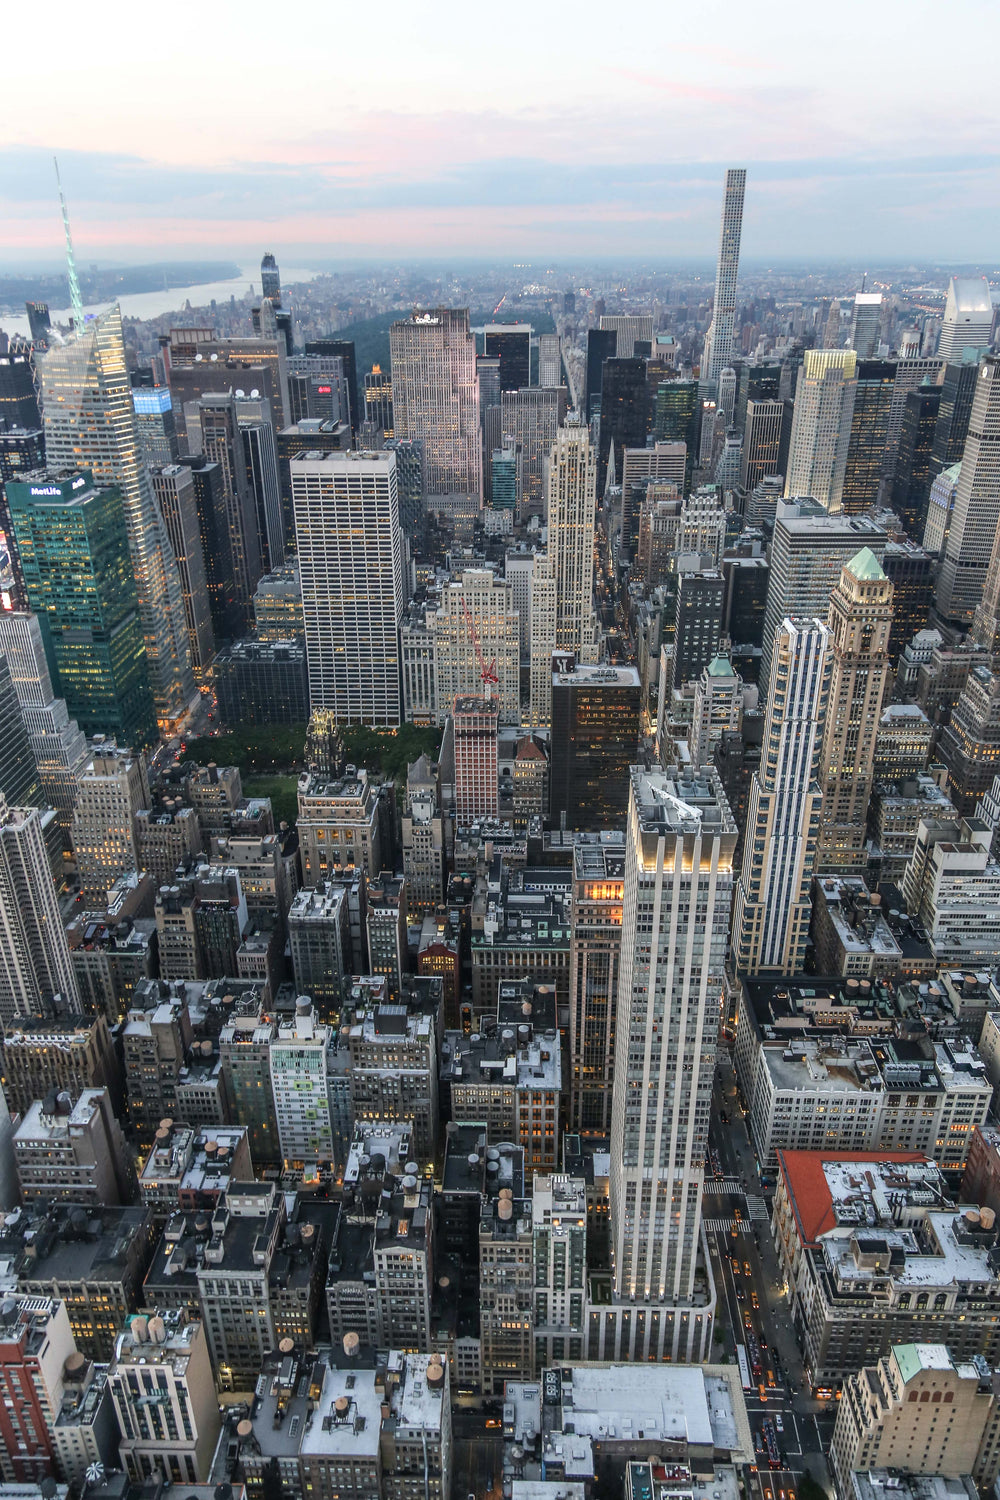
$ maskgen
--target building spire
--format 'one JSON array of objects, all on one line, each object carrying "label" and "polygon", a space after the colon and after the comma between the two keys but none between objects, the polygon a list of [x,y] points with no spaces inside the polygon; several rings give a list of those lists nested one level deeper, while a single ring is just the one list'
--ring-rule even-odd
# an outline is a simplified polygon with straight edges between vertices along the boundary
[{"label": "building spire", "polygon": [[84,315],[81,290],[77,273],[68,213],[64,194],[62,190],[57,158],[53,157],[54,162],[65,234],[70,300],[76,334],[82,333],[84,324]]}]

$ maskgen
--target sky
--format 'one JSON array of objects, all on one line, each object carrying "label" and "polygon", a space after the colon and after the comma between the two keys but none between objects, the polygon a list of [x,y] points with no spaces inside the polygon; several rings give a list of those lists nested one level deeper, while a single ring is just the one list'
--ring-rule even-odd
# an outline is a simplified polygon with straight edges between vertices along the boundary
[{"label": "sky", "polygon": [[0,264],[9,269],[59,257],[62,237],[51,157],[58,154],[80,262],[225,254],[337,258],[463,255],[492,258],[715,255],[724,166],[748,167],[743,257],[882,257],[900,262],[1000,263],[1000,97],[995,74],[1000,28],[998,0],[759,0],[506,1],[502,5],[450,0],[318,0],[151,4],[106,0],[96,10],[51,0],[40,13],[22,2],[5,13],[3,106],[0,112]]}]

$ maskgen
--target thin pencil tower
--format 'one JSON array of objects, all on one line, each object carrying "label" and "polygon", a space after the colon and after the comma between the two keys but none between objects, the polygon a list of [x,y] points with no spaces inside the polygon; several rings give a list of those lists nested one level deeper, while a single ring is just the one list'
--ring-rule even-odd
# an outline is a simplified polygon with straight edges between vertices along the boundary
[{"label": "thin pencil tower", "polygon": [[74,321],[74,328],[77,333],[82,331],[84,323],[84,314],[81,290],[76,268],[68,211],[59,173],[58,160],[54,157],[54,162],[65,236],[70,300]]}]

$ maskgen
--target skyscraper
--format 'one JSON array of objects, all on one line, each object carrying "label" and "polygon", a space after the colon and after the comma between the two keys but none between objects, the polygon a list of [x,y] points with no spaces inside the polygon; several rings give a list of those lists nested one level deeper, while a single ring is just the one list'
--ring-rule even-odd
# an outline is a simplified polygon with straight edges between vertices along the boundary
[{"label": "skyscraper", "polygon": [[712,322],[708,337],[710,351],[705,375],[710,382],[716,382],[723,368],[732,364],[735,351],[735,326],[736,296],[746,178],[746,169],[728,169],[726,173]]},{"label": "skyscraper", "polygon": [[850,338],[850,345],[855,351],[859,360],[871,360],[877,357],[880,339],[880,329],[883,299],[881,293],[858,292],[855,297]]},{"label": "skyscraper", "polygon": [[857,365],[857,378],[840,506],[845,515],[861,514],[877,504],[885,464],[890,412],[893,400],[897,368],[896,362],[862,358]]},{"label": "skyscraper", "polygon": [[34,429],[40,427],[41,421],[34,383],[31,351],[22,345],[0,352],[0,430],[7,428],[19,428]]},{"label": "skyscraper", "polygon": [[51,348],[40,360],[48,464],[55,472],[86,467],[99,485],[117,485],[123,502],[133,579],[146,647],[149,676],[158,718],[167,727],[184,717],[196,695],[179,574],[161,514],[155,500],[139,442],[126,363],[120,311],[117,305],[90,321],[72,341]]},{"label": "skyscraper", "polygon": [[750,399],[747,403],[741,462],[740,484],[748,493],[766,476],[783,474],[783,467],[787,454],[788,425],[786,418],[788,411],[787,403],[777,400],[759,400]]},{"label": "skyscraper", "polygon": [[585,417],[588,421],[600,407],[604,362],[615,357],[617,350],[617,335],[615,329],[588,329],[585,393]]},{"label": "skyscraper", "polygon": [[502,393],[500,405],[502,436],[505,441],[512,440],[519,450],[520,478],[520,504],[522,517],[534,513],[545,515],[546,489],[546,465],[560,425],[566,414],[567,393],[564,387],[548,388],[538,386],[522,388],[517,391]]},{"label": "skyscraper", "polygon": [[569,1035],[571,1079],[570,1122],[572,1130],[602,1136],[610,1132],[617,996],[621,948],[625,853],[624,828],[576,836],[574,843],[569,990]]},{"label": "skyscraper", "polygon": [[237,600],[231,536],[226,512],[225,491],[221,466],[198,455],[179,459],[179,465],[188,469],[192,474],[213,631],[216,644],[240,634],[241,616]]},{"label": "skyscraper", "polygon": [[970,347],[960,352],[962,357],[945,365],[940,388],[941,396],[931,453],[931,482],[946,469],[961,461],[973,402],[977,387],[979,362],[987,350]]},{"label": "skyscraper", "polygon": [[[633,767],[628,814],[612,1111],[610,1201],[614,1298],[632,1308],[633,1358],[699,1359],[707,1330],[694,1304],[704,1170],[732,888],[736,827],[715,768],[683,778]],[[669,1309],[688,1307],[682,1331]],[[633,1304],[647,1304],[642,1320]]]},{"label": "skyscraper", "polygon": [[70,719],[65,699],[55,697],[44,647],[41,624],[37,614],[0,609],[0,650],[6,658],[19,703],[45,802],[55,810],[64,835],[68,834],[77,795],[78,779],[87,759],[86,737],[75,720]]},{"label": "skyscraper", "polygon": [[485,358],[499,360],[499,384],[501,392],[518,390],[530,386],[530,344],[531,326],[527,324],[487,324],[484,329]]},{"label": "skyscraper", "polygon": [[6,486],[30,607],[41,619],[59,694],[66,700],[68,712],[87,734],[105,733],[143,748],[156,739],[156,722],[121,492],[116,486],[95,484],[86,472],[61,476],[41,472]]},{"label": "skyscraper", "polygon": [[583,666],[553,670],[549,813],[552,826],[566,829],[598,831],[623,825],[628,802],[630,766],[636,761],[639,746],[641,685],[638,671],[632,666]]},{"label": "skyscraper", "polygon": [[470,330],[468,309],[416,310],[411,318],[391,324],[390,339],[395,435],[423,441],[425,493],[430,497],[457,493],[480,498],[482,487],[482,458],[475,339]]},{"label": "skyscraper", "polygon": [[539,358],[538,367],[538,385],[542,387],[558,387],[562,382],[562,365],[561,342],[558,334],[540,334],[538,341]]},{"label": "skyscraper", "polygon": [[155,496],[164,519],[180,575],[193,671],[201,677],[210,666],[215,653],[214,636],[194,477],[190,467],[173,463],[149,466]]},{"label": "skyscraper", "polygon": [[167,464],[177,461],[178,445],[170,390],[168,386],[137,384],[133,373],[131,394],[138,435],[144,459],[149,464]]},{"label": "skyscraper", "polygon": [[[981,601],[1000,522],[1000,453],[995,435],[1000,417],[1000,359],[990,356],[980,362],[952,517],[939,578],[936,601],[939,612],[948,620],[970,624]],[[983,616],[977,628],[977,638],[982,639],[992,628]],[[987,606],[992,619],[996,603],[991,593]]]},{"label": "skyscraper", "polygon": [[242,440],[237,417],[236,402],[232,391],[204,394],[190,414],[197,415],[201,432],[201,450],[207,459],[219,465],[234,568],[236,595],[243,628],[249,629],[251,621],[251,599],[263,572],[255,504],[248,480]]},{"label": "skyscraper", "polygon": [[0,791],[12,806],[38,806],[43,802],[38,771],[35,763],[19,699],[12,680],[11,668],[6,655],[0,646]]},{"label": "skyscraper", "polygon": [[399,524],[395,453],[342,453],[296,455],[290,464],[312,708],[333,708],[338,721],[396,728],[402,717],[399,647],[399,626],[405,603],[401,534]]},{"label": "skyscraper", "polygon": [[770,675],[773,644],[786,615],[800,613],[826,619],[830,596],[839,579],[843,565],[865,545],[882,561],[887,540],[885,531],[869,517],[829,516],[814,501],[778,501],[773,533],[762,645],[760,683],[765,686]]},{"label": "skyscraper", "polygon": [[808,350],[798,376],[786,479],[786,496],[813,496],[830,514],[840,511],[850,441],[858,361],[853,350]]},{"label": "skyscraper", "polygon": [[55,995],[61,996],[69,1010],[79,1011],[79,994],[52,877],[39,809],[10,807],[0,793],[0,1021],[6,1026],[15,1017],[45,1014]]},{"label": "skyscraper", "polygon": [[890,497],[891,508],[899,517],[908,536],[916,541],[922,537],[932,476],[932,454],[942,395],[942,387],[924,384],[917,389],[909,391],[906,397],[896,470]]},{"label": "skyscraper", "polygon": [[499,704],[497,700],[478,696],[456,696],[453,706],[455,765],[455,817],[457,826],[464,827],[480,819],[497,817],[498,807],[498,736]]},{"label": "skyscraper", "polygon": [[263,573],[283,565],[285,554],[284,521],[282,506],[276,440],[270,403],[264,397],[242,397],[236,392],[236,413],[252,513],[256,524],[257,542]]},{"label": "skyscraper", "polygon": [[751,786],[743,864],[733,912],[734,959],[738,969],[752,975],[764,972],[795,974],[803,968],[811,911],[809,892],[814,868],[822,798],[818,779],[822,732],[830,685],[829,631],[819,619],[788,616],[784,620],[774,642],[761,761]]},{"label": "skyscraper", "polygon": [[356,347],[353,340],[340,340],[332,337],[305,342],[305,355],[322,355],[338,357],[343,361],[343,371],[347,384],[350,406],[350,422],[352,433],[356,435],[363,415],[357,375]]},{"label": "skyscraper", "polygon": [[890,675],[889,642],[893,611],[893,588],[874,553],[866,546],[845,564],[838,584],[831,596],[828,622],[832,666],[819,769],[822,798],[817,869],[858,873],[866,864],[865,829],[874,775],[875,741]]},{"label": "skyscraper", "polygon": [[615,455],[616,472],[620,474],[623,451],[630,447],[644,447],[652,426],[652,417],[649,388],[646,378],[646,361],[642,359],[625,360],[616,357],[604,363],[599,430],[599,449],[597,473],[597,493],[603,497],[612,447]]},{"label": "skyscraper", "polygon": [[636,355],[635,347],[637,343],[652,345],[653,333],[653,318],[649,315],[611,315],[603,314],[600,318],[600,331],[614,331],[616,337],[614,357],[631,359]]},{"label": "skyscraper", "polygon": [[261,261],[261,277],[262,297],[269,299],[275,306],[280,305],[281,298],[280,273],[275,256],[270,252],[265,252]]},{"label": "skyscraper", "polygon": [[938,352],[941,357],[950,362],[958,363],[965,348],[988,348],[991,341],[994,312],[989,282],[983,278],[952,278],[949,285]]}]

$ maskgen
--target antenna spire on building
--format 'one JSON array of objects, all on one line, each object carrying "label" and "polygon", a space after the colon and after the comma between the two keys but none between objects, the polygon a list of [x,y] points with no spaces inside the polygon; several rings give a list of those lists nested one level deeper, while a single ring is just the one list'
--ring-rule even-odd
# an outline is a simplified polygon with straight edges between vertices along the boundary
[{"label": "antenna spire on building", "polygon": [[84,315],[82,297],[76,266],[67,207],[61,184],[57,158],[53,157],[65,235],[70,301],[76,333],[81,333],[84,325]]}]

